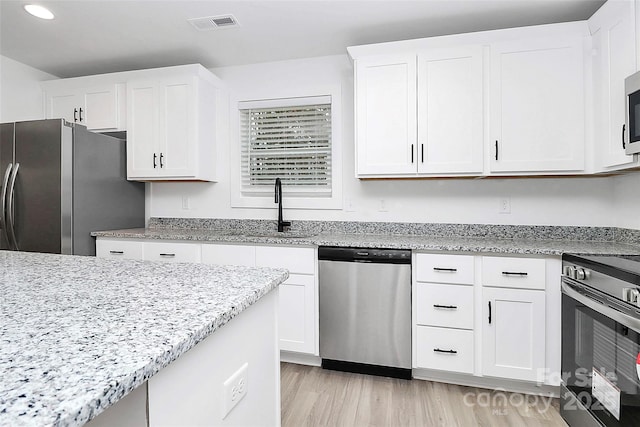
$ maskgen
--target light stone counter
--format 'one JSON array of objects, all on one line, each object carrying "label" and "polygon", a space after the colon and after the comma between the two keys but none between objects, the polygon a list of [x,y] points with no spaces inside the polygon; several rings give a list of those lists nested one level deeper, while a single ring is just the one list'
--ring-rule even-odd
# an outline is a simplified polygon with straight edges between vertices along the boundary
[{"label": "light stone counter", "polygon": [[279,233],[241,229],[156,228],[155,228],[93,232],[92,235],[105,238],[122,238],[152,240],[177,240],[199,242],[240,243],[329,246],[350,247],[407,249],[430,251],[545,255],[561,255],[565,253],[592,254],[640,254],[640,246],[615,241],[571,240],[570,235],[553,239],[519,238],[497,238],[493,236],[480,236],[472,234],[471,238],[459,230],[454,230],[447,236],[412,234],[376,234],[364,232],[350,233],[322,233],[314,235],[312,231]]},{"label": "light stone counter", "polygon": [[174,264],[100,259],[87,257],[0,251],[0,426],[79,426],[92,419],[274,289],[289,276],[285,270],[192,264]]}]

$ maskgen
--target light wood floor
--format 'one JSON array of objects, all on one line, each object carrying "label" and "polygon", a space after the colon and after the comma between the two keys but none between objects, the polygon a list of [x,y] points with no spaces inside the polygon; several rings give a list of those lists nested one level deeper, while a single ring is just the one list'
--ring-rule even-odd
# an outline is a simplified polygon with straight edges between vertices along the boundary
[{"label": "light wood floor", "polygon": [[419,380],[411,381],[325,370],[320,368],[286,363],[281,363],[282,427],[321,426],[484,426],[566,426],[558,411],[558,400],[517,394],[494,392],[488,390]]}]

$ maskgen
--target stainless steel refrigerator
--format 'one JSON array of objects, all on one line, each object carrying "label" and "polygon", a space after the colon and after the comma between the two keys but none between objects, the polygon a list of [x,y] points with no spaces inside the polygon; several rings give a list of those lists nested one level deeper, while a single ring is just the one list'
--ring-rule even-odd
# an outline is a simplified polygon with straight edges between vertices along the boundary
[{"label": "stainless steel refrigerator", "polygon": [[144,183],[126,181],[126,157],[124,140],[88,131],[84,126],[69,123],[61,119],[0,123],[0,178],[2,182],[0,194],[0,249],[36,252],[88,255],[95,255],[95,239],[89,235],[92,231],[140,227],[144,227]]}]

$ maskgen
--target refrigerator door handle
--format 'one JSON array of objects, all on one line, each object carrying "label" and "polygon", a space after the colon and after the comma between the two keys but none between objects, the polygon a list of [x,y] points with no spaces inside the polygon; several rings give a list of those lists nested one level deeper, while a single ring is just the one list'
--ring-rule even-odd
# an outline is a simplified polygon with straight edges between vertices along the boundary
[{"label": "refrigerator door handle", "polygon": [[9,185],[10,189],[8,193],[7,209],[8,213],[7,217],[8,223],[7,222],[8,233],[10,236],[13,243],[14,250],[19,250],[19,249],[15,233],[14,214],[14,203],[15,183],[19,168],[20,164],[16,163],[13,169],[10,180]]},{"label": "refrigerator door handle", "polygon": [[2,209],[0,215],[0,227],[2,228],[2,232],[9,245],[9,248],[11,248],[11,243],[9,239],[7,228],[6,205],[7,192],[8,188],[8,183],[13,165],[13,163],[9,163],[6,169],[2,185],[1,194],[0,198],[1,198]]}]

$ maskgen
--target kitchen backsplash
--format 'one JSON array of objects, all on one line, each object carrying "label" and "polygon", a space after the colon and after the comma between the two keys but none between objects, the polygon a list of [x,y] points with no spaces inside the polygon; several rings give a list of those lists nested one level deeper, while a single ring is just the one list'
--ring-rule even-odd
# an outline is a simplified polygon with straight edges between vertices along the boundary
[{"label": "kitchen backsplash", "polygon": [[[560,240],[618,241],[625,243],[640,245],[640,230],[636,230],[611,227],[553,226],[505,225],[467,224],[413,223],[337,221],[320,221],[298,220],[293,222],[291,230],[295,232],[319,234],[323,233],[421,235],[444,237],[458,236],[479,238],[483,237],[511,239]],[[270,220],[203,218],[164,218],[152,217],[149,222],[149,228],[163,229],[170,228],[203,229],[231,229],[243,231],[276,231],[276,220]]]}]

